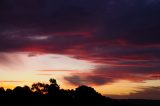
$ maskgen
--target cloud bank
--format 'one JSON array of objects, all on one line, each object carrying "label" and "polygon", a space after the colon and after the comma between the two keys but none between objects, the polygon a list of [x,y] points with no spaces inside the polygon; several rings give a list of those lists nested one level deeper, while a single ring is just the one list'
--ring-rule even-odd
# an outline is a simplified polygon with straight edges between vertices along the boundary
[{"label": "cloud bank", "polygon": [[[98,67],[91,72],[85,73],[84,77],[80,72],[63,78],[75,85],[87,83],[91,84],[102,85],[108,83],[112,83],[118,80],[126,80],[138,82],[148,80],[155,80],[160,78],[160,29],[160,0],[131,0],[133,1],[123,0],[118,1],[116,0],[75,0],[33,0],[0,0],[0,7],[0,52],[25,52],[48,53],[69,55],[75,58],[105,65],[105,67]],[[0,57],[0,61],[5,59],[4,57]],[[8,61],[5,57],[6,63]]]}]

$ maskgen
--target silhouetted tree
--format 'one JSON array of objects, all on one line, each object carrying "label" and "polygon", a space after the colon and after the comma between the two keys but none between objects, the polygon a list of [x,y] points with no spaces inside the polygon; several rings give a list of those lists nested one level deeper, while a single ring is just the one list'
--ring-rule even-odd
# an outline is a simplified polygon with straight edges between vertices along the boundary
[{"label": "silhouetted tree", "polygon": [[50,78],[50,84],[48,88],[48,95],[51,96],[56,96],[54,97],[59,96],[59,93],[60,89],[59,85],[58,85],[56,80],[52,78],[51,80]]},{"label": "silhouetted tree", "polygon": [[32,86],[31,90],[37,94],[39,95],[48,93],[48,89],[49,85],[47,84],[41,83],[40,82],[32,84]]},{"label": "silhouetted tree", "polygon": [[26,86],[23,87],[24,93],[26,96],[31,96],[32,95],[32,91],[31,91],[30,87]]},{"label": "silhouetted tree", "polygon": [[13,94],[16,96],[24,96],[24,91],[22,87],[18,86],[15,88],[14,87]]},{"label": "silhouetted tree", "polygon": [[5,95],[5,91],[3,87],[0,87],[0,96],[4,96]]},{"label": "silhouetted tree", "polygon": [[75,93],[76,100],[79,101],[77,102],[83,105],[85,104],[96,105],[96,106],[104,104],[105,97],[103,97],[100,93],[96,92],[94,88],[83,85],[84,86],[78,86],[80,87],[76,88]]},{"label": "silhouetted tree", "polygon": [[76,91],[76,95],[83,98],[94,97],[100,96],[100,94],[94,90],[94,88],[83,85],[84,86],[78,86],[80,87],[76,88],[75,93]]},{"label": "silhouetted tree", "polygon": [[51,84],[53,84],[58,85],[56,80],[53,78],[52,78],[49,80]]},{"label": "silhouetted tree", "polygon": [[6,92],[6,96],[12,96],[13,92],[11,89],[7,89]]}]

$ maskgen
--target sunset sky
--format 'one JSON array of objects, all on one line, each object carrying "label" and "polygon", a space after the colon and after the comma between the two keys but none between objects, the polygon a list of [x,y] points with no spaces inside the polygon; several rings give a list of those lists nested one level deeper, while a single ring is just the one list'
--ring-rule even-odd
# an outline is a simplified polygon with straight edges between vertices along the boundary
[{"label": "sunset sky", "polygon": [[48,83],[49,78],[55,78],[60,86],[65,89],[71,89],[79,86],[80,85],[86,85],[94,87],[96,90],[104,95],[116,98],[129,98],[152,99],[160,99],[160,0],[0,0],[0,86],[7,88],[11,88],[18,86],[30,85],[35,82],[41,82]]}]

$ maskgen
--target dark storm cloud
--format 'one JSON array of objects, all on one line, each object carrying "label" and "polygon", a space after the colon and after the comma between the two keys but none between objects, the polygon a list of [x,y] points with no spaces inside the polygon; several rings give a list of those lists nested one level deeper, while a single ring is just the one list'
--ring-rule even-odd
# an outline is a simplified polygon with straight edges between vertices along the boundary
[{"label": "dark storm cloud", "polygon": [[[66,80],[72,84],[75,85],[79,85],[83,83],[83,84],[92,85],[102,85],[110,83],[114,83],[121,80],[125,80],[133,82],[137,82],[137,83],[146,81],[147,80],[159,80],[160,73],[159,66],[150,66],[146,67],[140,66],[112,66],[114,67],[108,66],[101,66],[91,72],[79,73],[73,73],[73,75],[64,78]],[[76,76],[79,80],[77,83],[73,83],[74,79],[74,77],[72,76]]]},{"label": "dark storm cloud", "polygon": [[52,53],[72,55],[73,57],[90,61],[97,63],[101,63],[112,66],[104,70],[110,70],[108,71],[104,71],[96,70],[86,76],[82,78],[80,74],[69,77],[64,78],[74,84],[82,84],[84,81],[98,85],[117,81],[122,79],[134,81],[145,81],[143,80],[158,78],[154,77],[159,73],[160,65],[160,21],[160,0],[119,0],[121,1],[113,0],[69,0],[7,0],[0,0],[0,6],[0,52],[18,52],[16,51],[25,52],[34,52],[34,51],[46,53]]},{"label": "dark storm cloud", "polygon": [[[67,1],[61,0],[34,0],[36,1],[26,0],[22,1],[18,0],[2,0],[1,3],[1,32],[1,45],[0,50],[3,51],[7,50],[11,50],[15,51],[25,47],[35,46],[46,50],[44,51],[54,52],[67,51],[71,49],[77,51],[77,49],[87,54],[87,53],[94,52],[90,55],[93,55],[101,57],[105,57],[103,53],[107,53],[112,56],[116,57],[118,55],[126,55],[131,54],[136,55],[140,57],[145,54],[148,58],[151,53],[151,57],[159,57],[159,42],[160,38],[158,35],[160,34],[159,29],[159,19],[160,15],[158,14],[160,10],[158,0],[153,1],[149,0],[144,0],[140,1],[136,0],[132,1],[124,0],[120,1],[112,0],[100,0],[102,1],[93,0],[92,2],[89,0],[77,0],[75,1],[71,0]],[[33,36],[48,36],[50,39],[41,40],[35,41],[37,40],[29,39]],[[137,48],[140,46],[145,46],[146,48]],[[130,46],[136,46],[134,49],[130,48]],[[129,46],[128,48],[120,47],[122,46]],[[155,48],[147,48],[148,45]],[[81,36],[89,36],[85,38]],[[80,48],[75,48],[78,46]]]},{"label": "dark storm cloud", "polygon": [[82,79],[78,76],[73,76],[69,77],[65,77],[63,78],[71,83],[71,84],[76,85],[81,85],[85,84],[83,80],[82,82]]}]

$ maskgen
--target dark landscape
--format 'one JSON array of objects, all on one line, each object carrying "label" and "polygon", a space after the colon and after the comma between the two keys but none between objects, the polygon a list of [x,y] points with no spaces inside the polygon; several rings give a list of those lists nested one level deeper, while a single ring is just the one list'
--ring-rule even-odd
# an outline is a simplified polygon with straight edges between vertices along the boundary
[{"label": "dark landscape", "polygon": [[126,99],[122,99],[120,100],[116,99],[112,99],[104,96],[94,90],[94,88],[83,85],[78,87],[74,90],[68,90],[60,89],[60,88],[55,79],[50,79],[50,84],[38,83],[34,83],[31,88],[27,86],[21,87],[17,87],[12,90],[10,89],[4,90],[4,88],[0,88],[0,106],[45,106],[62,106],[60,105],[67,106],[159,106],[160,104],[160,100],[141,100],[131,99],[133,100]]}]

